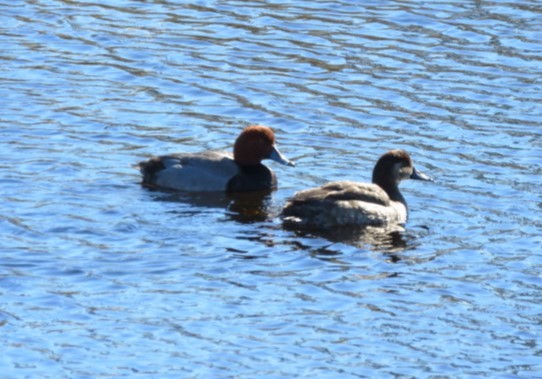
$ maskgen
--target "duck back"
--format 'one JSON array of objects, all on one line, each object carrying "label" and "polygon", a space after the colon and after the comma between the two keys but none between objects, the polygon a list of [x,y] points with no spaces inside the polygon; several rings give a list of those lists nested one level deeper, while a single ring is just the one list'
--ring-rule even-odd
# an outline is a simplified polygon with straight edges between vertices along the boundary
[{"label": "duck back", "polygon": [[173,154],[156,157],[139,164],[140,169],[143,175],[143,182],[145,185],[188,191],[223,191],[230,179],[239,173],[239,167],[234,161],[231,154],[224,152],[211,151],[202,153],[188,154]]}]

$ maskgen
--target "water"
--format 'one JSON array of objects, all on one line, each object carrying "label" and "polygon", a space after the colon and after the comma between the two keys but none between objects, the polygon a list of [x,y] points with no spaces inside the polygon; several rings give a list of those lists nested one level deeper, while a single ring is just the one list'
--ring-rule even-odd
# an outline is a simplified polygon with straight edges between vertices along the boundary
[{"label": "water", "polygon": [[[0,367],[5,378],[313,378],[444,378],[449,377],[542,378],[541,315],[542,196],[540,191],[542,131],[541,92],[542,8],[538,1],[356,2],[192,1],[0,1],[0,104],[1,169],[0,260]],[[338,179],[367,180],[378,155],[391,148],[406,148],[419,168],[437,179],[434,183],[404,183],[403,191],[412,212],[406,231],[390,235],[312,235],[283,230],[276,215],[288,197],[298,190]],[[148,191],[139,185],[139,174],[131,165],[153,154],[230,147],[241,128],[253,122],[273,126],[282,152],[298,163],[295,169],[269,163],[279,177],[280,189],[264,199],[213,198]]]}]

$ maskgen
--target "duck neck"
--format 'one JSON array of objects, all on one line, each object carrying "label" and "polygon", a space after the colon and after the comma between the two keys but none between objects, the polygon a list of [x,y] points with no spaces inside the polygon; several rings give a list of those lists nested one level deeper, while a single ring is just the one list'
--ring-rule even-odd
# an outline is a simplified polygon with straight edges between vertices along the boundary
[{"label": "duck neck", "polygon": [[247,174],[260,172],[266,169],[267,169],[267,167],[261,163],[246,165],[248,164],[240,164],[240,163],[236,161],[237,165],[242,172],[247,173]]},{"label": "duck neck", "polygon": [[406,208],[407,206],[406,202],[403,196],[399,190],[398,185],[395,181],[383,179],[385,180],[378,180],[378,177],[375,181],[374,179],[373,182],[383,189],[389,196],[390,200],[402,203]]}]

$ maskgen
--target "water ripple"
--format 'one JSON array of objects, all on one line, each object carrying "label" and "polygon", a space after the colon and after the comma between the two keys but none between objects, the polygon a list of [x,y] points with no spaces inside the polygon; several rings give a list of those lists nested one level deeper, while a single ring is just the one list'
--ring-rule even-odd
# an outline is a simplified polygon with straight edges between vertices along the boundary
[{"label": "water ripple", "polygon": [[[235,1],[185,2],[27,0],[16,3],[0,2],[0,96],[3,100],[0,123],[3,212],[0,216],[0,313],[1,343],[7,347],[0,364],[8,377],[60,378],[121,376],[140,377],[416,377],[457,376],[527,378],[541,377],[538,328],[542,234],[540,180],[541,117],[540,6],[536,1],[491,1],[411,3],[406,1],[322,2]],[[372,234],[349,230],[319,235],[283,231],[277,216],[286,199],[297,190],[340,179],[367,181],[377,156],[395,146],[410,150],[416,165],[436,178],[433,184],[404,183],[404,192],[412,214],[406,229]],[[287,169],[268,163],[279,175],[280,190],[261,199],[164,193],[142,189],[134,163],[152,154],[205,149],[230,149],[240,129],[251,122],[273,126],[282,151],[297,162],[297,168]]]}]

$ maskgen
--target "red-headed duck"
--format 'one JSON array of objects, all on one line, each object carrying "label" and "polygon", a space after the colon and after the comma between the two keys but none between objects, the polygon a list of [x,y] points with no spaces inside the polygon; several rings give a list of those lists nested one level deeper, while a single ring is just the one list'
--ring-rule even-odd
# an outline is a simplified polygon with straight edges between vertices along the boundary
[{"label": "red-headed duck", "polygon": [[380,157],[373,170],[372,183],[360,183],[348,181],[341,181],[331,182],[319,187],[298,192],[294,196],[286,205],[282,212],[283,219],[285,226],[294,228],[325,229],[342,226],[385,226],[395,224],[404,224],[407,219],[408,210],[406,202],[399,190],[398,186],[401,181],[408,178],[429,181],[433,180],[415,169],[408,153],[403,150],[391,150]]},{"label": "red-headed duck", "polygon": [[285,165],[294,166],[292,162],[285,158],[276,147],[274,132],[268,127],[256,125],[246,127],[237,138],[234,145],[233,154],[219,151],[209,151],[198,153],[185,153],[166,155],[155,157],[138,164],[143,177],[143,185],[185,191],[216,191],[241,192],[276,189],[277,185],[276,175],[260,162],[264,159],[270,159]]}]

